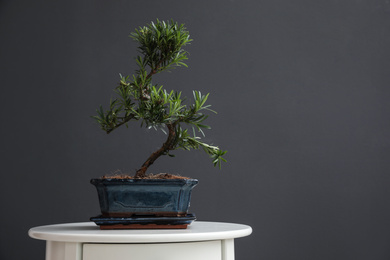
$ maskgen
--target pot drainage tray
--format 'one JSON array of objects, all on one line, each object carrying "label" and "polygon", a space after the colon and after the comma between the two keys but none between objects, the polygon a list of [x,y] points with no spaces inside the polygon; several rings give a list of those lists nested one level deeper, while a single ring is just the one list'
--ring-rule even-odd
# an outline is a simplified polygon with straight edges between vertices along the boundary
[{"label": "pot drainage tray", "polygon": [[104,217],[100,215],[96,217],[91,217],[90,220],[96,223],[95,224],[100,226],[100,229],[186,229],[196,218],[194,214],[187,214],[187,216],[181,217],[172,217],[150,216],[122,217]]}]

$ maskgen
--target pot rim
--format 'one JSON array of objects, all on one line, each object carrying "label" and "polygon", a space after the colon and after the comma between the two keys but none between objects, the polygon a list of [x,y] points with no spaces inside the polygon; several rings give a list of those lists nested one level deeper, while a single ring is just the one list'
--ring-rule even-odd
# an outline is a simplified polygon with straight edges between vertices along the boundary
[{"label": "pot rim", "polygon": [[125,179],[107,178],[103,178],[105,179],[99,178],[94,178],[89,181],[93,184],[96,183],[157,183],[197,183],[200,182],[196,179]]}]

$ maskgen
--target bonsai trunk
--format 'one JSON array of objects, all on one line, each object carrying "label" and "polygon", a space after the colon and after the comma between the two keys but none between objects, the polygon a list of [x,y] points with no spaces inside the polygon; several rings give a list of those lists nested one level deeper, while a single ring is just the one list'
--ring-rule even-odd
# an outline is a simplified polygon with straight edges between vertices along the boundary
[{"label": "bonsai trunk", "polygon": [[159,149],[151,154],[148,159],[144,162],[141,168],[137,170],[135,175],[134,177],[139,179],[142,178],[146,177],[146,171],[148,167],[152,165],[156,159],[157,159],[162,155],[166,154],[169,150],[173,150],[174,146],[174,142],[176,138],[175,123],[170,123],[172,124],[167,124],[167,127],[169,131],[167,139]]}]

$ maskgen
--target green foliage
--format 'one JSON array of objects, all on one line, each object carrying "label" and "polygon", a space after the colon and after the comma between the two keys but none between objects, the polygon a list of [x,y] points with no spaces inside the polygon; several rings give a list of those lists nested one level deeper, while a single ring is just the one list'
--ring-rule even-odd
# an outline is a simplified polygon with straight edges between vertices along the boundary
[{"label": "green foliage", "polygon": [[[209,94],[203,95],[198,91],[193,91],[193,104],[189,105],[184,104],[185,98],[182,98],[181,92],[173,91],[167,91],[164,87],[152,84],[152,76],[163,71],[171,70],[177,67],[187,66],[184,62],[187,58],[187,52],[181,48],[192,41],[185,27],[173,21],[167,22],[157,20],[156,22],[137,29],[129,36],[139,44],[138,50],[141,55],[135,58],[138,68],[133,76],[120,76],[119,85],[114,89],[118,97],[110,100],[109,109],[105,110],[101,105],[97,111],[97,115],[93,117],[100,125],[103,130],[109,133],[122,125],[126,125],[131,121],[141,121],[141,125],[150,128],[160,129],[167,134],[168,138],[158,155],[168,155],[173,156],[169,151],[179,149],[189,150],[202,148],[212,159],[214,165],[221,167],[221,162],[226,161],[222,156],[227,152],[221,150],[217,147],[203,143],[196,133],[200,133],[204,136],[204,129],[211,129],[203,123],[208,117],[204,112],[215,112],[206,104]],[[188,134],[188,129],[182,125],[192,128],[192,135]],[[148,167],[157,158],[153,158],[152,162],[144,166]]]}]

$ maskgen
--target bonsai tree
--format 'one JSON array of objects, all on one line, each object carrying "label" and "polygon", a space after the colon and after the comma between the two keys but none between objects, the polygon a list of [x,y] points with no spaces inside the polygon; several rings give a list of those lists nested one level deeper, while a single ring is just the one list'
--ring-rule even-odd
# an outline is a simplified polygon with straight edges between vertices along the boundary
[{"label": "bonsai tree", "polygon": [[97,115],[93,117],[100,125],[101,129],[109,133],[121,126],[126,125],[131,121],[141,121],[141,125],[148,128],[161,129],[168,137],[159,149],[153,152],[136,172],[134,178],[145,178],[147,170],[161,155],[175,156],[170,152],[177,149],[189,150],[194,149],[202,149],[211,156],[214,166],[221,166],[221,161],[227,161],[222,157],[226,152],[215,146],[203,143],[199,134],[204,137],[204,129],[211,129],[204,122],[208,116],[204,112],[215,112],[206,104],[209,94],[204,95],[199,91],[193,91],[193,104],[189,105],[184,104],[181,92],[167,90],[161,86],[152,83],[152,79],[155,74],[182,66],[187,67],[184,62],[187,58],[187,52],[181,48],[192,41],[184,25],[173,21],[167,22],[157,20],[156,22],[137,29],[129,35],[134,40],[139,43],[138,50],[140,54],[135,58],[138,68],[133,76],[120,76],[119,84],[115,89],[117,97],[110,100],[109,110],[104,110],[101,105],[97,111]]}]

